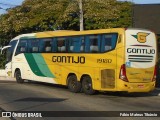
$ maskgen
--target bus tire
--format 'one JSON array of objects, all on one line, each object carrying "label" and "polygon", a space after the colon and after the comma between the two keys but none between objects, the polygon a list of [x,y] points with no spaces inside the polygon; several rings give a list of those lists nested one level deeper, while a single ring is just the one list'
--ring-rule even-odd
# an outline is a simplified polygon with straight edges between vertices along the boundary
[{"label": "bus tire", "polygon": [[15,72],[15,76],[17,83],[24,83],[24,79],[22,79],[20,70],[18,70]]},{"label": "bus tire", "polygon": [[70,75],[68,78],[68,89],[72,92],[77,93],[81,91],[81,84],[78,80],[77,82],[77,77],[74,75]]},{"label": "bus tire", "polygon": [[88,95],[92,95],[96,93],[96,92],[97,91],[93,90],[91,77],[89,76],[85,76],[84,78],[83,76],[82,85],[82,89],[84,93]]}]

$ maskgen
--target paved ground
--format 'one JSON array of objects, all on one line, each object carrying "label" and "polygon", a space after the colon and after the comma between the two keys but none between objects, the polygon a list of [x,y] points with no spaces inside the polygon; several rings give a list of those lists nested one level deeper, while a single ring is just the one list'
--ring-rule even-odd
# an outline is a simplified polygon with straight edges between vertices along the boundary
[{"label": "paved ground", "polygon": [[[97,115],[97,110],[98,112],[99,110],[101,115],[103,111],[107,111],[107,115],[112,115],[116,114],[115,111],[125,111],[123,112],[132,111],[138,112],[147,111],[151,112],[158,111],[160,115],[160,99],[159,92],[160,94],[160,89],[156,89],[152,92],[151,93],[139,94],[123,94],[108,92],[90,96],[91,95],[86,95],[83,93],[73,93],[69,92],[67,88],[63,86],[53,85],[54,84],[36,83],[32,83],[17,84],[16,81],[8,78],[4,79],[5,78],[1,78],[0,81],[0,110],[7,111],[42,111],[46,112],[47,111],[51,111],[51,115],[55,114],[58,115],[58,114],[63,116],[63,117],[54,118],[54,119],[71,120],[80,120],[84,119],[85,120],[107,120],[105,119],[113,120],[111,119],[118,120],[136,120],[140,120],[144,119],[144,118],[138,117],[122,117],[90,117],[86,118],[82,117],[66,117],[64,118],[64,114],[66,114],[66,111],[86,111],[87,115],[91,115],[92,116]],[[49,118],[39,118],[35,120],[53,120],[52,116]],[[153,119],[157,120],[160,118],[154,117],[145,117],[145,119],[145,120],[149,120]],[[84,116],[84,113],[76,113],[72,112],[68,114]],[[33,120],[30,118],[31,119],[23,118],[19,118],[15,117],[16,120]],[[90,111],[95,111],[96,113],[92,112],[90,114]],[[8,118],[9,119],[13,120],[14,119]],[[110,112],[110,111],[114,111],[115,112]],[[55,113],[55,112],[59,112],[60,113]]]},{"label": "paved ground", "polygon": [[[9,81],[12,82],[10,81],[14,82],[17,81],[13,78],[7,77],[0,77],[0,81],[6,82],[4,81],[9,82]],[[154,95],[160,96],[160,88],[154,88],[156,89],[152,92],[150,93]]]}]

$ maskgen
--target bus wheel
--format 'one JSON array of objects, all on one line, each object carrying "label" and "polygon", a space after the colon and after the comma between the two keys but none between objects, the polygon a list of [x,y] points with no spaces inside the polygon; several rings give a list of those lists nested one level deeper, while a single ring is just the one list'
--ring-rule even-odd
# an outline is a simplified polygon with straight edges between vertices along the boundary
[{"label": "bus wheel", "polygon": [[96,93],[96,92],[97,91],[93,90],[92,85],[92,81],[90,77],[89,76],[85,76],[84,78],[83,76],[82,87],[83,91],[85,94],[92,95]]},{"label": "bus wheel", "polygon": [[18,70],[15,72],[15,76],[17,83],[24,83],[24,80],[22,79],[20,70]]},{"label": "bus wheel", "polygon": [[70,91],[76,93],[81,91],[81,84],[78,80],[77,82],[77,77],[74,75],[72,75],[68,77],[68,87]]}]

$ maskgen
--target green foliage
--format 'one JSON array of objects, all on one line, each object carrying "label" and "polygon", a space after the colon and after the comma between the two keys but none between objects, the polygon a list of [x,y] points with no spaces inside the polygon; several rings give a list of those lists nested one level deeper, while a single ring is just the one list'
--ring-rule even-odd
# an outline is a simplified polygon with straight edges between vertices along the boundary
[{"label": "green foliage", "polygon": [[[8,10],[8,13],[5,14],[0,16],[0,37],[2,38],[7,36],[7,39],[10,39],[14,37],[19,34],[31,32],[42,31],[60,29],[66,29],[79,30],[79,10],[78,1],[80,0],[33,0],[25,0],[22,5]],[[118,2],[115,0],[83,0],[84,23],[84,27],[86,30],[89,29],[110,28],[115,27],[126,27],[131,26],[131,3],[127,2]]]},{"label": "green foliage", "polygon": [[[128,2],[118,2],[115,0],[83,0],[83,4],[84,20],[84,27],[86,30],[91,29],[112,28],[115,27],[127,27],[131,26],[131,6],[132,4]],[[75,1],[69,3],[65,11],[58,17],[61,18],[57,20],[58,23],[62,28],[69,29],[79,30],[79,13],[78,0],[74,0]],[[70,0],[70,1],[74,1],[72,0]]]},{"label": "green foliage", "polygon": [[[0,16],[0,44],[3,45],[7,44],[10,40],[12,38],[20,34],[35,32],[40,31],[44,31],[62,29],[75,30],[79,30],[79,6],[78,4],[79,0],[25,0],[21,6],[18,6],[14,8],[9,9],[7,13]],[[119,27],[127,27],[131,26],[132,19],[131,18],[131,7],[132,3],[128,2],[119,2],[116,0],[83,0],[84,23],[84,26],[85,30],[94,29],[108,28]]]},{"label": "green foliage", "polygon": [[128,2],[121,2],[119,3],[120,9],[120,15],[117,22],[117,26],[115,27],[132,27],[132,11],[133,13],[132,8],[132,3]]}]

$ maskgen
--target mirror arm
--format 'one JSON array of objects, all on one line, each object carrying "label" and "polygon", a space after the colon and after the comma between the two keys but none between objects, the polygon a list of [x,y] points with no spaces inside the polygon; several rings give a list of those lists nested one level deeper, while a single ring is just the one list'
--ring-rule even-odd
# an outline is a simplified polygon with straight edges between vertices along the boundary
[{"label": "mirror arm", "polygon": [[3,49],[4,50],[11,47],[10,45],[6,46],[5,45],[2,49],[1,47],[1,55],[3,53]]}]

